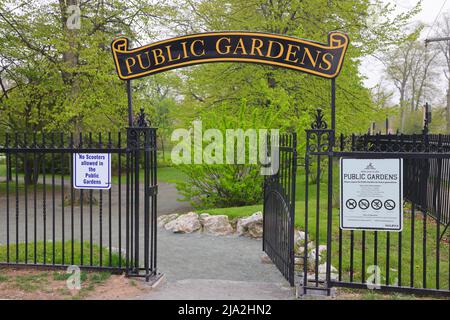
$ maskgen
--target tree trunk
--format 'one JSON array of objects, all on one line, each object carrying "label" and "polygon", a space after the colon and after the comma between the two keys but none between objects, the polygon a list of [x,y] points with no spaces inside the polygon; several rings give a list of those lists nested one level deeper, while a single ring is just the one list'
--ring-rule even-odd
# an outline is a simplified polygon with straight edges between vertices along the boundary
[{"label": "tree trunk", "polygon": [[35,163],[34,159],[28,159],[27,157],[26,161],[24,158],[24,182],[25,184],[30,185],[38,182],[39,172],[38,167],[39,163],[37,160]]},{"label": "tree trunk", "polygon": [[401,118],[400,130],[403,134],[404,130],[405,120],[406,114],[404,97],[404,93],[402,90],[400,98],[400,104]]}]

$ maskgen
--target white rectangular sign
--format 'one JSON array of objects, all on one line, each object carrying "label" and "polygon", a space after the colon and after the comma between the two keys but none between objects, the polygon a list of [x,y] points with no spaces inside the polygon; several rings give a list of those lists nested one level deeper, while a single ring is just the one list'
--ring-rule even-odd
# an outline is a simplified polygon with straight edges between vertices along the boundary
[{"label": "white rectangular sign", "polygon": [[110,189],[111,185],[111,159],[110,154],[104,153],[73,153],[73,178],[74,188],[79,189]]},{"label": "white rectangular sign", "polygon": [[403,188],[402,177],[403,159],[349,159],[341,158],[340,163],[340,221],[341,229],[356,230],[372,230],[401,231],[403,226]]}]

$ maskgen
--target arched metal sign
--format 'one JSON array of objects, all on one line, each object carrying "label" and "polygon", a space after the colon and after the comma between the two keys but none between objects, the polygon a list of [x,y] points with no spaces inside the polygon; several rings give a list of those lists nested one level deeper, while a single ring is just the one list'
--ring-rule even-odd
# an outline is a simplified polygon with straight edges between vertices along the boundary
[{"label": "arched metal sign", "polygon": [[265,33],[228,31],[230,32],[213,32],[183,36],[158,42],[134,49],[129,49],[129,40],[125,38],[119,38],[113,41],[111,46],[117,72],[121,80],[129,80],[173,69],[196,64],[215,62],[242,62],[264,64],[278,66],[303,72],[326,78],[335,78],[340,72],[349,41],[348,36],[340,32],[331,32],[328,36],[328,43],[324,44],[308,40],[285,36]]}]

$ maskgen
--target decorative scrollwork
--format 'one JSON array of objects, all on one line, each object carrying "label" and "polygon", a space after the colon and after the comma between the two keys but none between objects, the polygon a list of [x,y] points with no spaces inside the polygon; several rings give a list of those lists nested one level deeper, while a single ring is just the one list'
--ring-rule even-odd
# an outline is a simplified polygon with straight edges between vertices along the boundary
[{"label": "decorative scrollwork", "polygon": [[135,122],[135,126],[138,127],[149,127],[150,123],[147,118],[147,114],[145,113],[144,108],[141,108],[139,114],[138,114]]},{"label": "decorative scrollwork", "polygon": [[308,151],[312,153],[319,152],[325,152],[329,151],[330,147],[330,132],[328,131],[310,131],[308,135],[308,139],[309,143],[308,146]]},{"label": "decorative scrollwork", "polygon": [[127,129],[127,146],[129,150],[149,150],[156,149],[156,129],[148,127],[132,127]]},{"label": "decorative scrollwork", "polygon": [[327,129],[328,126],[325,120],[324,119],[324,115],[321,109],[319,108],[317,109],[316,110],[316,114],[314,115],[315,119],[311,124],[311,128],[315,130],[320,130]]}]

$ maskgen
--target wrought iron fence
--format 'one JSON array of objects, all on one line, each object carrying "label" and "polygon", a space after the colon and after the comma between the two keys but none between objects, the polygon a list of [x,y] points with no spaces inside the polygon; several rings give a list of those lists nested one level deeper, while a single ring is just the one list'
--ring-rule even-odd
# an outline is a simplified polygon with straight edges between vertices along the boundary
[{"label": "wrought iron fence", "polygon": [[[109,270],[113,272],[125,272],[129,275],[150,277],[156,274],[156,168],[156,128],[133,127],[127,129],[127,142],[121,133],[93,134],[35,133],[6,135],[4,142],[0,146],[0,154],[7,155],[0,184],[0,266],[29,266],[63,268],[74,264],[81,268]],[[73,155],[77,153],[87,153],[110,154],[113,174],[110,188],[106,190],[74,189]]]},{"label": "wrought iron fence", "polygon": [[[299,286],[305,293],[310,289],[321,289],[329,291],[331,287],[374,288],[412,293],[450,294],[450,250],[448,230],[444,230],[448,224],[449,206],[450,155],[449,148],[449,136],[429,135],[371,135],[345,137],[341,136],[335,139],[333,130],[329,130],[319,113],[313,128],[307,131],[305,211],[300,213],[307,235],[302,254],[304,262]],[[341,230],[339,222],[339,183],[333,184],[337,170],[337,162],[341,157],[367,159],[402,158],[404,162],[403,170],[404,202],[403,230],[399,232],[356,230]],[[318,252],[318,242],[326,245],[326,254]],[[315,244],[314,252],[307,246],[312,239]]]},{"label": "wrought iron fence", "polygon": [[421,210],[433,217],[436,221],[444,226],[443,235],[450,224],[450,159],[430,157],[425,155],[432,153],[446,154],[450,153],[450,135],[443,135],[439,134],[429,135],[425,134],[417,135],[386,135],[378,134],[376,135],[370,135],[356,136],[352,139],[355,141],[351,148],[355,151],[416,153],[420,154],[415,158],[408,158],[404,160],[404,198],[413,203]]}]

